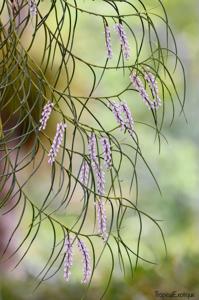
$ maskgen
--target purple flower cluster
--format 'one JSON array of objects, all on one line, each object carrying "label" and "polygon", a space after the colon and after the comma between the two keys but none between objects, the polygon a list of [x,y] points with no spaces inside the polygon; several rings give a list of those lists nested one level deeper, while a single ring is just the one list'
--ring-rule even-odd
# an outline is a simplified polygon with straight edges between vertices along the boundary
[{"label": "purple flower cluster", "polygon": [[100,199],[96,201],[97,218],[98,222],[98,230],[104,241],[106,241],[108,236],[107,231],[107,221],[106,216],[105,203],[103,199]]},{"label": "purple flower cluster", "polygon": [[108,27],[106,24],[105,29],[105,37],[107,52],[107,56],[110,60],[112,58],[113,54],[111,42],[111,37],[109,25]]},{"label": "purple flower cluster", "polygon": [[121,106],[119,102],[111,101],[109,102],[109,106],[112,111],[117,122],[120,126],[120,127],[123,131],[125,128],[125,123],[124,121],[121,112],[122,114]]},{"label": "purple flower cluster", "polygon": [[109,169],[111,167],[112,161],[111,154],[111,150],[110,143],[108,138],[101,138],[101,141],[100,139],[103,149],[104,163],[106,168]]},{"label": "purple flower cluster", "polygon": [[80,172],[80,182],[86,186],[88,184],[89,172],[89,166],[86,160],[84,160],[82,164],[82,166]]},{"label": "purple flower cluster", "polygon": [[33,17],[37,15],[37,5],[35,0],[29,0],[29,4],[28,2],[29,6],[30,16]]},{"label": "purple flower cluster", "polygon": [[118,102],[118,103],[111,101],[113,102],[109,102],[109,106],[111,109],[114,115],[117,122],[120,126],[121,129],[124,130],[126,129],[132,136],[135,129],[133,118],[130,110],[128,106],[125,102]]},{"label": "purple flower cluster", "polygon": [[96,143],[96,137],[94,133],[92,132],[89,137],[88,142],[88,150],[91,162],[92,165],[95,172],[97,184],[97,191],[100,196],[103,196],[105,187],[105,179],[103,170],[100,167],[99,162],[97,158]]},{"label": "purple flower cluster", "polygon": [[128,106],[127,103],[123,102],[121,104],[121,109],[124,114],[125,120],[126,121],[124,121],[127,128],[127,129],[132,130],[134,130],[134,121],[132,116],[131,111],[130,111]]},{"label": "purple flower cluster", "polygon": [[119,23],[115,25],[115,29],[119,37],[120,41],[120,43],[122,47],[123,54],[126,60],[128,60],[130,56],[130,49],[128,41],[123,25],[120,23]]},{"label": "purple flower cluster", "polygon": [[[83,276],[82,283],[86,284],[89,282],[91,275],[90,256],[87,248],[84,242],[78,238],[77,242],[77,246],[82,256],[83,268]],[[71,268],[73,264],[73,248],[72,250],[73,244],[73,239],[72,239],[68,236],[65,240],[65,245],[64,243],[65,248],[64,267],[64,277],[66,281],[69,281],[71,273]]]},{"label": "purple flower cluster", "polygon": [[105,191],[105,176],[104,172],[100,166],[98,165],[95,171],[96,173],[97,188],[97,192],[100,196],[101,198],[104,195]]},{"label": "purple flower cluster", "polygon": [[148,72],[145,72],[145,78],[152,92],[153,98],[154,96],[154,101],[151,101],[142,82],[138,76],[137,77],[136,73],[132,73],[130,76],[131,81],[134,87],[139,93],[142,98],[142,99],[149,109],[156,109],[161,105],[161,101],[158,95],[158,90],[157,83],[155,79],[154,75]]},{"label": "purple flower cluster", "polygon": [[142,99],[146,105],[150,108],[150,100],[148,95],[142,82],[138,76],[137,77],[136,73],[132,73],[130,76],[130,79],[133,85],[133,86],[139,93],[142,98]]},{"label": "purple flower cluster", "polygon": [[[105,237],[107,237],[106,228],[106,213],[104,207],[104,203],[102,199],[103,194],[104,196],[105,190],[105,174],[101,167],[100,168],[99,162],[97,158],[96,145],[96,137],[94,133],[91,133],[90,137],[89,135],[88,148],[89,154],[91,161],[92,166],[95,173],[97,186],[97,194],[98,192],[100,198],[96,202],[97,208],[98,228],[99,232],[105,241]],[[108,139],[104,138],[103,139],[103,147],[106,151],[107,152],[110,151],[110,145]],[[106,153],[105,160],[108,166],[109,165],[110,165],[111,154],[107,153]],[[98,202],[102,204],[99,206]]]},{"label": "purple flower cluster", "polygon": [[67,127],[65,123],[60,122],[60,123],[57,124],[57,127],[56,134],[53,141],[50,151],[48,155],[49,157],[48,162],[51,166],[55,160],[56,157],[58,152],[63,139],[65,128]]},{"label": "purple flower cluster", "polygon": [[48,102],[43,108],[41,116],[40,123],[39,131],[44,130],[45,130],[47,123],[48,120],[52,112],[52,111],[54,104],[52,102],[48,101]]},{"label": "purple flower cluster", "polygon": [[93,166],[95,167],[97,163],[97,157],[96,142],[96,137],[94,133],[92,132],[89,137],[88,140],[88,150],[90,159]]},{"label": "purple flower cluster", "polygon": [[88,250],[86,246],[82,240],[78,239],[78,245],[77,243],[80,252],[82,256],[83,268],[83,276],[82,283],[87,284],[89,282],[91,275],[90,257]]},{"label": "purple flower cluster", "polygon": [[68,237],[65,240],[65,251],[64,268],[64,277],[66,281],[70,281],[69,280],[71,274],[70,270],[72,266],[73,262],[73,258],[72,245],[72,239]]},{"label": "purple flower cluster", "polygon": [[161,107],[161,100],[158,94],[159,94],[158,89],[158,87],[157,82],[154,75],[150,72],[146,71],[145,74],[145,79],[147,82],[151,90],[153,97],[154,101],[152,102],[151,100],[151,107],[155,109],[157,109],[160,105]]}]

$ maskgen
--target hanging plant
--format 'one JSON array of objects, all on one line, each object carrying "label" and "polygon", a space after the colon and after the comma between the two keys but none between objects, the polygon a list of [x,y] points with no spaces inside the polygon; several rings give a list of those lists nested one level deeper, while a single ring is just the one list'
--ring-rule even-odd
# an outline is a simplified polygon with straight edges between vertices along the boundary
[{"label": "hanging plant", "polygon": [[[82,283],[90,285],[100,261],[105,253],[110,255],[110,273],[108,274],[106,291],[110,283],[115,265],[119,262],[123,271],[127,267],[133,272],[140,261],[154,263],[141,255],[140,251],[144,217],[155,224],[159,230],[166,248],[163,232],[158,221],[139,208],[138,162],[142,161],[151,174],[158,189],[158,183],[148,163],[145,159],[139,142],[142,126],[148,126],[160,145],[163,138],[162,130],[165,120],[174,120],[176,106],[183,112],[185,97],[185,78],[182,64],[177,54],[176,43],[162,1],[119,1],[43,0],[3,0],[0,7],[0,56],[1,62],[0,75],[0,116],[1,150],[0,154],[1,190],[0,206],[2,218],[14,211],[18,220],[2,252],[2,259],[8,259],[20,253],[16,266],[26,257],[34,244],[41,241],[38,237],[43,225],[49,223],[52,240],[48,260],[39,273],[39,284],[59,272],[63,272],[66,282],[73,276],[73,265],[81,262],[75,260],[72,252],[78,250],[82,258]],[[8,250],[16,232],[21,229],[28,214],[30,218],[26,233],[12,253]],[[136,220],[138,229],[128,228],[136,240],[136,246],[126,239],[124,229],[126,217]],[[40,185],[45,184],[45,188],[40,187],[39,199],[31,194],[28,189],[42,175]],[[184,91],[178,91],[175,76],[181,76],[184,83]],[[141,109],[144,113],[146,120],[136,111]],[[128,177],[124,176],[128,164]]]}]

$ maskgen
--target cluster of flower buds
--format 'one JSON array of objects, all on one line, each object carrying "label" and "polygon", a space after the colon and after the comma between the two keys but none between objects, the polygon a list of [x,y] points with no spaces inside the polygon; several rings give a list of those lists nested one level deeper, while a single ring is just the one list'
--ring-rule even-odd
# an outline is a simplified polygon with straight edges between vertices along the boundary
[{"label": "cluster of flower buds", "polygon": [[97,152],[96,137],[94,133],[92,132],[89,137],[88,140],[88,151],[91,163],[93,167],[96,167],[98,165],[97,158]]},{"label": "cluster of flower buds", "polygon": [[28,5],[29,3],[29,8],[30,16],[33,17],[37,15],[37,5],[35,0],[29,0]]},{"label": "cluster of flower buds", "polygon": [[151,92],[153,97],[153,101],[151,101],[151,108],[157,109],[160,105],[161,107],[161,98],[160,100],[159,94],[157,82],[155,77],[152,73],[147,70],[148,71],[145,71],[144,77],[148,84],[151,90]]},{"label": "cluster of flower buds", "polygon": [[122,130],[127,130],[130,134],[132,137],[135,130],[135,128],[133,118],[130,110],[127,104],[128,103],[122,102],[109,101],[109,106],[115,118],[121,129]]},{"label": "cluster of flower buds", "polygon": [[120,23],[119,23],[115,25],[115,29],[119,37],[120,41],[120,43],[122,47],[123,54],[126,60],[128,60],[130,56],[130,49],[128,41],[123,25]]},{"label": "cluster of flower buds", "polygon": [[73,262],[73,258],[72,243],[72,239],[69,237],[65,239],[65,250],[64,267],[64,277],[66,281],[70,281],[69,280],[71,274],[70,270],[72,266]]},{"label": "cluster of flower buds", "polygon": [[[114,28],[118,35],[122,49],[123,54],[125,59],[128,60],[130,56],[130,49],[128,41],[124,27],[121,23],[118,23],[114,25]],[[106,25],[105,28],[105,37],[107,52],[107,56],[110,60],[112,58],[113,54],[111,42],[111,36],[110,29],[108,25]]]},{"label": "cluster of flower buds", "polygon": [[44,130],[45,130],[47,123],[48,119],[49,119],[52,112],[52,111],[54,104],[52,102],[48,101],[48,102],[43,108],[41,116],[40,123],[39,131]]},{"label": "cluster of flower buds", "polygon": [[[82,240],[78,238],[77,242],[77,246],[82,256],[83,270],[83,276],[82,283],[86,284],[89,283],[91,275],[91,270],[90,257],[89,252],[85,244]],[[74,241],[68,236],[65,240],[65,247],[64,270],[64,277],[66,281],[70,281],[69,280],[71,274],[71,270],[73,262],[73,245]]]},{"label": "cluster of flower buds", "polygon": [[86,160],[84,160],[81,167],[80,174],[80,182],[84,185],[86,186],[88,184],[89,174],[89,166]]},{"label": "cluster of flower buds", "polygon": [[108,237],[107,230],[107,220],[105,207],[105,203],[103,199],[101,198],[96,201],[97,221],[98,219],[98,231],[101,236],[102,237],[104,241],[106,241]]},{"label": "cluster of flower buds", "polygon": [[158,109],[161,104],[161,100],[159,96],[158,95],[158,88],[157,83],[153,74],[147,71],[146,71],[144,75],[144,77],[150,88],[153,96],[153,102],[150,98],[142,82],[135,72],[130,75],[130,79],[132,83],[134,88],[138,91],[143,101],[148,107],[150,109]]},{"label": "cluster of flower buds", "polygon": [[[99,163],[99,161],[97,157],[97,152],[96,137],[94,133],[92,132],[89,137],[88,142],[88,149],[89,155],[91,162],[91,164],[95,173],[97,186],[97,192],[99,196],[99,198],[96,202],[97,215],[98,223],[98,230],[100,234],[104,240],[107,238],[107,232],[106,234],[107,229],[105,205],[103,198],[105,191],[105,174]],[[103,147],[104,161],[107,167],[110,167],[111,161],[111,156],[109,140],[106,138],[102,138],[101,141]]]},{"label": "cluster of flower buds", "polygon": [[[55,161],[55,159],[57,155],[62,142],[64,136],[64,132],[67,126],[65,123],[61,122],[59,123],[57,123],[56,133],[52,143],[51,148],[48,155],[49,159],[48,158],[48,162],[51,166]],[[40,121],[39,131],[44,130],[45,130],[47,123],[48,119],[49,119],[53,109],[54,105],[52,102],[48,101],[48,102],[43,108]]]},{"label": "cluster of flower buds", "polygon": [[111,152],[111,148],[110,143],[108,138],[103,138],[105,137],[101,138],[101,141],[100,139],[103,148],[104,164],[106,169],[109,169],[111,167],[112,163]]},{"label": "cluster of flower buds", "polygon": [[87,284],[89,282],[91,275],[90,257],[88,250],[85,244],[82,240],[78,239],[78,245],[77,243],[80,252],[82,256],[83,270],[83,276],[82,283]]},{"label": "cluster of flower buds", "polygon": [[113,54],[111,42],[111,37],[109,25],[108,27],[106,24],[105,29],[105,37],[107,52],[107,56],[110,60],[112,58]]},{"label": "cluster of flower buds", "polygon": [[122,115],[122,111],[120,102],[110,101],[109,103],[109,107],[111,110],[116,120],[116,121],[119,125],[122,131],[123,130],[125,129],[125,123]]},{"label": "cluster of flower buds", "polygon": [[54,161],[55,163],[55,159],[57,155],[63,139],[64,135],[65,128],[68,126],[64,123],[61,122],[57,124],[56,134],[55,135],[50,151],[48,155],[49,159],[48,158],[48,162],[51,166],[52,165]]}]

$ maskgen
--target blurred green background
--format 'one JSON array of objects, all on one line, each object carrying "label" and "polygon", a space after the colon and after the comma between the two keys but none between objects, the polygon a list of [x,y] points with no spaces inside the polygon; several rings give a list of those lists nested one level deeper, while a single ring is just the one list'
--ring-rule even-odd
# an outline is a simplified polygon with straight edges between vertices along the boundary
[{"label": "blurred green background", "polygon": [[[139,265],[133,280],[128,277],[123,278],[119,271],[114,273],[113,279],[105,299],[124,300],[138,300],[173,299],[168,297],[161,298],[157,296],[155,291],[164,292],[190,292],[194,293],[193,299],[199,299],[199,203],[198,199],[199,191],[199,128],[198,124],[199,108],[198,102],[199,88],[199,33],[198,29],[199,19],[199,0],[188,0],[165,0],[164,2],[170,22],[178,45],[179,55],[183,62],[185,68],[187,80],[187,94],[185,110],[188,122],[186,123],[183,117],[177,115],[172,127],[167,126],[164,131],[169,144],[163,143],[160,155],[147,133],[143,138],[146,151],[143,149],[144,154],[159,181],[163,196],[159,195],[154,185],[150,184],[148,176],[144,177],[141,205],[156,218],[164,220],[162,224],[168,249],[168,255],[166,259],[161,240],[152,235],[152,231],[145,232],[144,237],[148,242],[148,247],[156,248],[157,252],[154,256],[158,256],[158,265]],[[79,279],[68,284],[63,281],[62,274],[42,284],[37,290],[33,292],[35,281],[33,277],[37,270],[39,265],[46,257],[48,248],[40,251],[35,249],[20,267],[13,271],[8,267],[8,271],[2,270],[0,277],[0,300],[41,299],[55,299],[59,300],[66,299],[80,299],[84,292],[82,285],[78,283]],[[103,274],[107,269],[102,269],[93,283],[86,299],[99,299],[106,284]],[[90,35],[93,29],[87,26],[86,34]],[[144,111],[139,113],[144,119]],[[75,271],[78,278],[78,267]],[[182,297],[179,299],[188,299]]]}]

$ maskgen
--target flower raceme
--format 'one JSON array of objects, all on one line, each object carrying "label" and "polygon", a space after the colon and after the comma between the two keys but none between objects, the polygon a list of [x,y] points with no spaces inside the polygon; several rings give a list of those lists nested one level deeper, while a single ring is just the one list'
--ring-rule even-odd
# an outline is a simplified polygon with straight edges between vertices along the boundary
[{"label": "flower raceme", "polygon": [[[120,23],[114,25],[114,28],[119,38],[120,43],[122,48],[122,52],[124,56],[125,59],[128,60],[130,56],[130,49],[126,33],[122,24]],[[113,51],[111,41],[111,36],[110,27],[107,25],[105,25],[105,41],[107,52],[107,57],[108,59],[112,59],[113,55]]]},{"label": "flower raceme", "polygon": [[97,184],[97,192],[100,196],[101,198],[105,193],[105,174],[101,167],[98,165],[100,164],[98,164],[95,169],[96,178]]},{"label": "flower raceme", "polygon": [[98,231],[101,236],[102,237],[104,241],[106,241],[108,237],[107,230],[107,220],[105,207],[105,203],[103,199],[101,198],[96,201],[97,221],[98,219]]},{"label": "flower raceme", "polygon": [[111,110],[117,122],[120,126],[121,130],[124,130],[125,128],[125,123],[122,115],[122,111],[121,104],[119,102],[111,101],[109,103],[109,107]]},{"label": "flower raceme", "polygon": [[57,124],[57,127],[56,134],[53,141],[50,151],[48,155],[49,159],[48,158],[48,162],[51,166],[52,165],[54,161],[55,163],[55,159],[57,155],[61,144],[63,139],[65,128],[68,126],[64,123],[61,122]]},{"label": "flower raceme", "polygon": [[64,268],[64,277],[66,281],[70,281],[69,280],[71,274],[70,270],[72,266],[73,262],[73,258],[72,243],[72,239],[69,237],[68,236],[65,240],[65,251]]},{"label": "flower raceme", "polygon": [[30,16],[33,17],[37,15],[37,5],[35,0],[29,0],[29,4],[28,2],[29,8]]},{"label": "flower raceme", "polygon": [[161,105],[161,101],[158,95],[158,90],[157,83],[153,74],[149,72],[145,72],[145,78],[152,92],[152,93],[154,100],[155,101],[150,100],[149,96],[142,82],[135,72],[130,75],[130,79],[132,83],[134,88],[138,91],[143,101],[148,107],[150,109],[156,109]]},{"label": "flower raceme", "polygon": [[105,29],[105,37],[107,52],[107,57],[110,59],[112,59],[113,55],[112,47],[111,42],[111,37],[109,25],[108,27],[106,24]]},{"label": "flower raceme", "polygon": [[[97,189],[97,192],[99,196],[99,198],[96,202],[97,216],[98,226],[98,230],[104,241],[105,240],[106,240],[108,235],[107,234],[106,214],[103,197],[105,193],[105,174],[99,163],[98,158],[97,160],[96,143],[96,137],[94,133],[91,133],[89,137],[88,144],[88,150],[91,162],[91,164],[95,173]],[[106,166],[109,166],[111,161],[110,145],[108,139],[102,137],[101,142],[103,142],[103,149],[108,153],[104,153],[104,157]]]},{"label": "flower raceme", "polygon": [[114,27],[117,33],[120,40],[120,43],[122,47],[122,51],[124,56],[126,60],[128,60],[130,56],[130,49],[128,41],[126,34],[126,33],[122,24],[120,23],[117,24],[116,23]]},{"label": "flower raceme", "polygon": [[77,245],[82,256],[83,270],[83,276],[82,283],[87,284],[89,282],[91,275],[90,257],[88,250],[85,244],[82,240],[78,239],[78,241]]},{"label": "flower raceme", "polygon": [[89,172],[89,166],[86,160],[84,160],[81,167],[80,174],[80,182],[84,185],[86,186],[88,184]]},{"label": "flower raceme", "polygon": [[99,161],[97,157],[96,144],[96,137],[94,133],[92,132],[89,137],[88,142],[88,150],[91,162],[91,164],[95,173],[97,185],[97,191],[100,196],[102,196],[104,195],[105,185],[105,176],[104,172],[100,166]]},{"label": "flower raceme", "polygon": [[121,105],[121,110],[124,114],[125,118],[125,125],[128,130],[134,130],[134,123],[132,115],[130,110],[127,104],[128,103],[123,102],[119,105]]},{"label": "flower raceme", "polygon": [[161,104],[161,100],[158,94],[159,94],[157,82],[154,75],[150,72],[148,70],[146,71],[145,72],[144,77],[148,84],[151,90],[153,97],[154,101],[152,102],[151,100],[151,107],[155,109],[157,109]]},{"label": "flower raceme", "polygon": [[104,164],[107,170],[108,169],[110,168],[112,163],[111,154],[111,150],[110,143],[108,138],[101,138],[101,141],[100,139],[103,148]]},{"label": "flower raceme", "polygon": [[[89,282],[91,274],[90,257],[88,250],[84,242],[78,238],[77,242],[77,246],[82,256],[83,270],[83,276],[82,283],[86,284]],[[69,281],[71,273],[71,268],[73,264],[73,241],[74,241],[71,237],[67,236],[67,237],[65,240],[65,245],[64,243],[65,249],[64,268],[64,277],[66,281]]]},{"label": "flower raceme", "polygon": [[94,165],[98,164],[97,159],[96,138],[95,134],[92,132],[89,137],[88,140],[88,151],[92,166],[96,166]]},{"label": "flower raceme", "polygon": [[40,123],[39,131],[44,130],[45,130],[47,123],[48,119],[49,119],[52,112],[52,108],[53,110],[54,104],[52,102],[48,101],[48,102],[43,108],[41,116]]},{"label": "flower raceme", "polygon": [[132,136],[135,129],[133,118],[130,110],[126,102],[119,102],[111,101],[110,103],[109,101],[109,106],[117,122],[120,126],[121,130],[127,130]]},{"label": "flower raceme", "polygon": [[130,75],[130,79],[132,83],[134,88],[138,91],[144,103],[150,108],[150,103],[151,105],[149,97],[141,80],[140,79],[136,74],[137,73],[133,73]]}]

